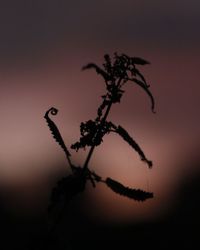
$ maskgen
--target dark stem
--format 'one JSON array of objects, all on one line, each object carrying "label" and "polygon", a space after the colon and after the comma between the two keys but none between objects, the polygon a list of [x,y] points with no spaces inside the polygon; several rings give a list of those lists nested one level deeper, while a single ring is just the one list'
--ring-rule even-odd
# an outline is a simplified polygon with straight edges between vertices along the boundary
[{"label": "dark stem", "polygon": [[67,154],[66,156],[67,160],[72,171],[73,171],[73,165],[69,156]]},{"label": "dark stem", "polygon": [[[111,100],[107,108],[103,118],[102,119],[100,125],[100,127],[95,136],[95,137],[99,137],[98,136],[101,131],[101,128],[102,126],[105,122],[107,118],[110,111],[111,107],[113,103],[112,100]],[[85,171],[88,167],[88,165],[94,150],[96,146],[97,145],[92,145],[90,149],[87,157],[85,162],[83,166],[83,168]],[[122,79],[120,78],[117,84],[118,89],[120,86],[121,81]]]},{"label": "dark stem", "polygon": [[65,201],[63,206],[57,216],[55,220],[51,226],[49,228],[47,237],[48,236],[50,238],[56,230],[58,226],[61,222],[61,221],[64,216],[64,214],[66,210],[68,203]]},{"label": "dark stem", "polygon": [[[85,162],[83,168],[85,171],[88,167],[88,164],[90,160],[94,150],[96,146],[97,145],[95,145],[91,146],[91,147]],[[103,118],[102,118],[100,126],[101,129],[101,127],[106,120],[109,113],[112,105],[112,101],[111,101],[108,106]],[[100,128],[97,132],[95,137],[97,137],[100,131]]]}]

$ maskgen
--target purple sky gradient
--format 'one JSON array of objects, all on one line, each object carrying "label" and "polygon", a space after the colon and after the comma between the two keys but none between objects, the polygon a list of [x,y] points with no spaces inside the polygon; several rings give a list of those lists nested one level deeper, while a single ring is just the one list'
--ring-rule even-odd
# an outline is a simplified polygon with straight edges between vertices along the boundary
[{"label": "purple sky gradient", "polygon": [[[133,56],[139,56],[149,60],[152,64],[141,69],[149,82],[156,101],[156,115],[151,113],[149,98],[136,86],[128,86],[121,104],[112,109],[110,119],[126,128],[142,146],[147,155],[154,163],[154,168],[150,171],[120,138],[113,136],[107,137],[104,144],[96,150],[90,166],[105,177],[110,176],[132,187],[153,190],[156,198],[141,205],[118,196],[101,186],[94,190],[88,188],[88,196],[95,216],[112,220],[147,219],[165,213],[168,208],[167,203],[172,203],[176,188],[185,174],[196,170],[190,166],[182,168],[184,161],[193,158],[199,144],[199,101],[200,97],[199,74],[200,36],[198,30],[200,19],[198,11],[200,7],[199,1],[72,1],[20,1],[1,1],[0,12],[2,38],[0,42],[1,63],[0,74],[0,112],[1,118],[0,167],[0,178],[1,186],[10,190],[11,196],[19,189],[18,196],[37,198],[42,185],[48,182],[48,177],[66,169],[64,154],[58,147],[51,137],[43,117],[46,110],[52,106],[59,108],[59,114],[54,119],[57,123],[68,146],[79,138],[79,122],[95,117],[97,108],[101,101],[100,97],[104,92],[103,81],[93,72],[82,72],[81,67],[90,61],[102,63],[104,53],[123,52]],[[81,164],[86,155],[82,152],[74,160]],[[27,205],[22,198],[22,207]],[[120,207],[113,212],[113,206]]]}]

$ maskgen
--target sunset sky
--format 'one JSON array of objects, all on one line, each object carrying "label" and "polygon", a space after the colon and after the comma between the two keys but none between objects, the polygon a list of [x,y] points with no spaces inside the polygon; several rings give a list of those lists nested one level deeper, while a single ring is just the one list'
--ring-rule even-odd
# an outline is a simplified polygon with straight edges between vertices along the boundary
[{"label": "sunset sky", "polygon": [[[106,137],[103,144],[95,151],[90,164],[91,168],[104,177],[112,177],[128,186],[154,192],[155,198],[144,203],[137,203],[116,195],[100,184],[96,189],[88,188],[84,199],[90,203],[90,207],[94,212],[88,215],[97,220],[115,221],[148,220],[163,216],[176,202],[177,191],[185,178],[198,173],[198,169],[194,167],[199,155],[200,122],[199,109],[200,91],[199,76],[200,36],[199,29],[200,17],[199,13],[200,5],[199,0],[148,1],[120,0],[100,0],[70,1],[36,0],[32,1],[22,0],[3,0],[0,4],[0,115],[1,119],[0,132],[0,187],[14,205],[19,200],[19,208],[24,209],[36,206],[34,200],[39,200],[53,182],[53,177],[65,172],[68,168],[63,152],[53,140],[43,117],[47,109],[53,106],[59,109],[58,115],[53,118],[60,130],[68,147],[79,138],[79,123],[95,117],[97,109],[105,90],[103,80],[93,71],[81,71],[82,66],[90,62],[101,64],[105,53],[113,54],[115,52],[141,57],[151,62],[151,64],[140,68],[149,83],[156,102],[156,115],[151,112],[149,100],[143,91],[136,86],[129,85],[120,105],[116,104],[111,111],[109,119],[127,129],[143,149],[149,159],[153,160],[154,166],[151,171],[140,160],[137,154],[117,136],[111,135]],[[73,153],[74,162],[79,165],[85,160],[86,152]],[[87,214],[87,207],[83,208]]]}]

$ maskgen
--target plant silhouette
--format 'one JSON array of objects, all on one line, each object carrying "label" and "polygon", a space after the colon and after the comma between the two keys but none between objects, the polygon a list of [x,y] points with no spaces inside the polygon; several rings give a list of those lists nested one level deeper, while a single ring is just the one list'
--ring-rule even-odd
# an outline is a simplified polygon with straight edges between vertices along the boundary
[{"label": "plant silhouette", "polygon": [[[71,145],[71,149],[77,151],[89,147],[89,151],[83,166],[75,166],[71,160],[71,155],[65,144],[63,139],[56,125],[49,116],[51,115],[56,115],[59,111],[53,107],[48,110],[44,116],[55,140],[63,150],[65,154],[72,173],[58,181],[56,187],[52,190],[51,201],[49,208],[49,213],[53,212],[61,201],[65,204],[62,211],[70,199],[85,189],[85,185],[88,180],[92,183],[93,187],[98,183],[106,184],[110,189],[116,193],[137,201],[145,201],[146,199],[153,198],[153,193],[144,191],[139,189],[134,189],[126,187],[117,181],[110,178],[104,179],[89,169],[89,163],[96,147],[100,145],[103,141],[104,136],[111,133],[116,133],[133,148],[140,157],[151,169],[152,165],[152,161],[148,160],[140,146],[138,144],[122,126],[114,124],[108,120],[108,116],[111,110],[112,105],[120,102],[125,91],[124,88],[128,82],[134,83],[141,87],[146,93],[150,99],[152,112],[154,112],[154,99],[149,89],[149,87],[143,75],[137,67],[149,64],[149,62],[141,58],[135,57],[130,57],[124,54],[119,55],[115,53],[112,61],[108,53],[104,57],[103,69],[92,62],[82,68],[83,70],[90,69],[94,69],[104,80],[106,89],[106,93],[101,96],[102,102],[97,111],[97,117],[93,120],[89,120],[80,124],[80,139]],[[62,217],[62,213],[58,212],[59,215],[57,219]],[[54,221],[54,227],[56,224]]]}]

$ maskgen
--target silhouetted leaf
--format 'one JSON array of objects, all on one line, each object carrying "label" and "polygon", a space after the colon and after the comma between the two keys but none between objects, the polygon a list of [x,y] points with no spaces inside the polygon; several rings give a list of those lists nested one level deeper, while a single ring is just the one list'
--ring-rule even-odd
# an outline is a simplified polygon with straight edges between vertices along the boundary
[{"label": "silhouetted leaf", "polygon": [[80,126],[81,137],[80,137],[79,141],[71,145],[71,148],[76,150],[77,151],[81,148],[86,148],[84,147],[89,146],[98,145],[102,141],[100,137],[100,141],[97,142],[96,137],[97,132],[98,128],[98,122],[91,120],[89,120],[83,123],[83,121]]},{"label": "silhouetted leaf", "polygon": [[57,143],[59,144],[64,151],[68,159],[69,159],[70,155],[71,156],[66,146],[58,129],[54,122],[49,118],[49,113],[53,114],[51,115],[55,115],[59,112],[58,111],[57,109],[52,107],[53,108],[51,108],[46,112],[44,117],[46,120],[51,132],[52,132],[52,134]]},{"label": "silhouetted leaf", "polygon": [[84,191],[86,182],[86,175],[84,171],[79,167],[75,167],[74,170],[73,174],[70,175],[66,177],[64,177],[57,182],[57,184],[52,191],[51,196],[51,201],[49,207],[49,211],[53,209],[54,207],[58,205],[59,202],[69,202],[74,196],[83,191]]},{"label": "silhouetted leaf", "polygon": [[131,199],[133,199],[137,201],[145,201],[146,199],[153,198],[153,193],[143,191],[143,190],[138,189],[134,189],[127,187],[126,187],[120,183],[110,178],[107,178],[105,183],[106,183],[108,187],[112,189],[115,193],[125,196]]},{"label": "silhouetted leaf", "polygon": [[146,162],[148,164],[149,168],[151,168],[153,164],[152,165],[152,161],[149,161],[146,157],[144,153],[140,147],[133,139],[123,127],[119,126],[118,126],[116,130],[117,133],[132,147],[140,156],[142,161]]},{"label": "silhouetted leaf", "polygon": [[141,79],[147,88],[149,87],[149,86],[146,81],[146,80],[139,70],[135,68],[134,67],[134,71],[135,75],[138,75]]},{"label": "silhouetted leaf", "polygon": [[153,95],[151,93],[146,85],[141,81],[135,78],[133,78],[129,80],[136,82],[134,83],[138,84],[142,89],[143,87],[143,90],[147,93],[151,100],[151,108],[153,113],[155,113],[155,109],[154,111],[155,107],[155,103]]},{"label": "silhouetted leaf", "polygon": [[111,128],[112,128],[112,123],[107,121],[101,122],[100,119],[96,119],[95,121],[91,120],[86,121],[85,123],[81,123],[80,127],[81,135],[79,141],[71,145],[71,148],[77,151],[81,148],[85,148],[87,146],[97,146],[101,144],[103,140],[103,136],[107,133],[109,133]]},{"label": "silhouetted leaf", "polygon": [[132,57],[131,60],[133,64],[144,65],[149,64],[151,63],[141,58],[137,57]]},{"label": "silhouetted leaf", "polygon": [[101,75],[104,79],[106,81],[110,80],[110,76],[102,69],[100,67],[93,63],[90,63],[88,64],[82,68],[82,70],[91,69],[92,69],[92,68],[96,70],[97,73]]}]

